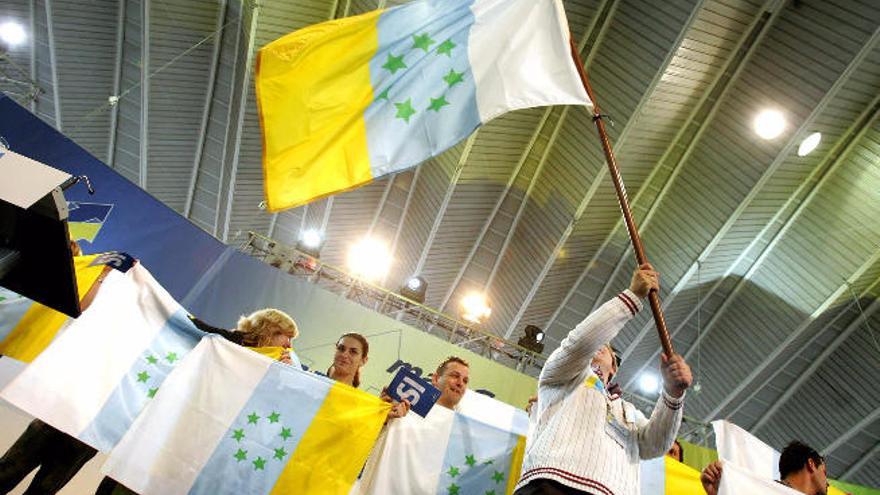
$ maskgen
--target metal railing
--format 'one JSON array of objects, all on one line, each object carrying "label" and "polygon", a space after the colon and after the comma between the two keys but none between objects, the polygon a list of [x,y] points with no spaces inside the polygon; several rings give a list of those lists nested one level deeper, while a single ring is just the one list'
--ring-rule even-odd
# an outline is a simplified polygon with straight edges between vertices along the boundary
[{"label": "metal railing", "polygon": [[477,325],[457,318],[407,298],[397,293],[359,278],[340,268],[323,262],[318,258],[255,232],[248,232],[248,238],[239,246],[241,251],[294,276],[302,277],[319,286],[382,314],[393,317],[409,325],[444,338],[451,343],[529,375],[537,376],[545,361],[544,356],[482,329]]}]

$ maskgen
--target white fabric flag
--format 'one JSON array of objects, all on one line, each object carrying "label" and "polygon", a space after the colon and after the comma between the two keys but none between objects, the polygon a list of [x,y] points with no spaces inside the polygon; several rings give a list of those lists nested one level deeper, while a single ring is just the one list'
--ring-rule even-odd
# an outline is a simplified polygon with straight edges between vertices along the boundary
[{"label": "white fabric flag", "polygon": [[732,463],[760,478],[772,480],[780,479],[778,466],[780,453],[744,429],[734,424],[724,420],[716,420],[711,423],[715,433],[717,450],[720,459],[726,461],[725,465]]},{"label": "white fabric flag", "polygon": [[522,460],[516,454],[523,451],[528,422],[525,412],[468,390],[456,412],[436,404],[425,419],[413,414],[390,422],[381,434],[359,481],[352,490],[352,494],[399,494],[422,495],[435,494],[506,493],[509,485],[518,479]]},{"label": "white fabric flag", "polygon": [[800,492],[790,488],[770,479],[763,478],[732,462],[725,462],[723,466],[723,471],[719,488],[719,495],[804,495]]},{"label": "white fabric flag", "polygon": [[102,451],[108,451],[116,444],[177,363],[193,348],[204,333],[196,329],[181,306],[162,288],[141,264],[137,264],[125,273],[113,270],[107,277],[92,304],[81,316],[0,393],[0,397],[28,413]]}]

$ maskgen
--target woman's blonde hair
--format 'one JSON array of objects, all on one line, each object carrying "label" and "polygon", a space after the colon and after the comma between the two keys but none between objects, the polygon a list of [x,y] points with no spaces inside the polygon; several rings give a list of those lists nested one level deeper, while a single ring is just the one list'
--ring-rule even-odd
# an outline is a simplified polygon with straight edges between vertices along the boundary
[{"label": "woman's blonde hair", "polygon": [[297,325],[293,319],[287,314],[280,310],[272,308],[268,308],[256,311],[247,316],[243,316],[239,319],[236,330],[242,334],[242,345],[253,347],[260,347],[265,345],[274,334],[270,330],[270,326],[276,326],[281,333],[288,334],[292,334],[291,338],[296,338],[299,334]]}]

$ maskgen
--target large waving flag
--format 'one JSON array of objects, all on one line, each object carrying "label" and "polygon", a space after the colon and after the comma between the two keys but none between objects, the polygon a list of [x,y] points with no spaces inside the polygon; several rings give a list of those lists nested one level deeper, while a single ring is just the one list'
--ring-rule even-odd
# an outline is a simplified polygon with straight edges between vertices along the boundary
[{"label": "large waving flag", "polygon": [[[28,363],[32,361],[50,344],[64,324],[69,320],[68,316],[53,309],[19,295],[7,289],[0,288],[0,354]],[[76,275],[78,294],[81,299],[86,295],[105,268],[103,264],[93,266],[90,264],[100,255],[74,256],[74,267]]]},{"label": "large waving flag", "polygon": [[105,470],[113,478],[140,494],[206,494],[229,493],[252,494],[343,494],[348,492],[365,461],[391,406],[366,393],[324,377],[296,369],[213,336],[204,338],[168,380],[112,453]]},{"label": "large waving flag", "polygon": [[268,209],[276,211],[367,183],[376,178],[417,165],[460,142],[482,124],[506,112],[517,109],[558,104],[590,104],[571,57],[567,24],[561,0],[419,0],[397,7],[319,24],[291,33],[263,47],[258,54],[256,85],[263,136],[264,183]]},{"label": "large waving flag", "polygon": [[483,494],[500,495],[512,492],[520,474],[528,420],[524,412],[469,391],[458,412],[435,405],[424,419],[413,414],[389,423],[376,445],[361,479],[351,494],[437,494],[450,495]]},{"label": "large waving flag", "polygon": [[196,344],[203,334],[190,321],[182,307],[159,285],[140,263],[123,273],[111,270],[89,309],[78,318],[44,351],[0,393],[1,397],[28,413],[102,451],[107,451],[118,442],[147,402],[154,396],[167,375]]}]

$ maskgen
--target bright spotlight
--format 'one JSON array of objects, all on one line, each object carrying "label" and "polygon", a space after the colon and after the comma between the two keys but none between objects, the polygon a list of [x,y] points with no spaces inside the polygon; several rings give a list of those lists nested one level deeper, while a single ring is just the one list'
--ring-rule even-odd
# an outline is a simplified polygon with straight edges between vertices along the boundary
[{"label": "bright spotlight", "polygon": [[811,152],[817,147],[821,140],[822,136],[820,132],[815,132],[803,140],[800,144],[798,148],[798,156],[805,156]]},{"label": "bright spotlight", "polygon": [[391,262],[389,250],[383,242],[370,238],[364,238],[352,246],[349,251],[348,258],[348,266],[354,276],[370,281],[378,280],[386,275],[390,267]]},{"label": "bright spotlight", "polygon": [[323,237],[320,231],[316,229],[309,229],[302,232],[300,235],[296,245],[296,249],[305,253],[315,258],[319,258],[321,249],[323,244]]},{"label": "bright spotlight", "polygon": [[768,140],[778,137],[786,128],[786,121],[781,111],[768,109],[758,114],[754,121],[754,131],[762,138]]},{"label": "bright spotlight", "polygon": [[491,315],[491,308],[489,308],[484,294],[474,292],[465,296],[462,300],[462,317],[467,321],[475,323],[479,323],[484,319]]},{"label": "bright spotlight", "polygon": [[406,281],[404,285],[400,290],[401,295],[418,303],[424,303],[427,286],[427,282],[421,276],[413,276]]},{"label": "bright spotlight", "polygon": [[5,44],[11,48],[23,43],[26,39],[26,34],[24,29],[19,23],[12,21],[6,21],[0,25],[0,38]]},{"label": "bright spotlight", "polygon": [[643,373],[639,379],[639,387],[643,393],[650,394],[657,393],[659,388],[659,381],[656,375],[648,373]]}]

